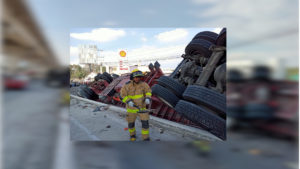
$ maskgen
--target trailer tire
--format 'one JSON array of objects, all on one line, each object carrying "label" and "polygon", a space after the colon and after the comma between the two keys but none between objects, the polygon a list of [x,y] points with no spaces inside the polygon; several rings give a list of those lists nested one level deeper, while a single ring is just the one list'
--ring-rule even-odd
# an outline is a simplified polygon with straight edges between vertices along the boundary
[{"label": "trailer tire", "polygon": [[220,111],[220,112],[222,116],[226,116],[226,96],[211,89],[201,86],[193,85],[189,85],[183,94],[183,98],[186,100],[199,104],[202,104],[209,107],[210,108],[214,109],[212,110]]},{"label": "trailer tire", "polygon": [[110,84],[113,80],[112,76],[108,73],[106,72],[104,72],[103,75],[107,77],[110,82],[109,82]]},{"label": "trailer tire", "polygon": [[179,98],[172,92],[168,89],[158,84],[154,85],[151,89],[152,89],[152,93],[155,95],[162,101],[169,106],[173,108],[174,108],[177,103],[179,100]]},{"label": "trailer tire", "polygon": [[216,136],[224,140],[226,139],[226,120],[225,120],[218,116],[201,107],[190,102],[188,102],[184,100],[180,100],[177,104],[175,108],[177,112],[193,122],[198,124],[202,127],[210,132]]},{"label": "trailer tire", "polygon": [[82,89],[80,89],[79,93],[80,97],[86,98],[87,99],[91,99],[90,95],[87,93]]},{"label": "trailer tire", "polygon": [[88,94],[89,99],[90,99],[94,100],[98,98],[98,95],[91,89],[87,87],[82,87],[84,88],[80,88],[87,94]]},{"label": "trailer tire", "polygon": [[111,83],[110,79],[106,76],[102,74],[99,78],[100,79],[107,81],[109,83]]},{"label": "trailer tire", "polygon": [[197,34],[194,36],[193,40],[196,39],[203,39],[209,41],[214,44],[216,43],[216,40],[218,36],[218,34],[213,32],[208,31],[204,31],[202,32],[201,32]]},{"label": "trailer tire", "polygon": [[223,28],[216,39],[216,45],[221,46],[225,46],[226,48],[226,28]]},{"label": "trailer tire", "polygon": [[94,77],[95,82],[96,81],[98,81],[99,80],[101,75],[103,74],[99,73]]},{"label": "trailer tire", "polygon": [[181,97],[182,97],[182,93],[183,93],[186,87],[183,85],[179,83],[179,82],[172,78],[167,76],[162,76],[157,80],[158,84],[159,84],[164,87],[171,90],[176,96]]},{"label": "trailer tire", "polygon": [[202,39],[195,39],[193,40],[186,46],[185,50],[185,54],[188,55],[192,56],[193,55],[201,54],[205,57],[209,58],[212,53],[213,52],[209,50],[210,46],[214,44],[209,41]]}]

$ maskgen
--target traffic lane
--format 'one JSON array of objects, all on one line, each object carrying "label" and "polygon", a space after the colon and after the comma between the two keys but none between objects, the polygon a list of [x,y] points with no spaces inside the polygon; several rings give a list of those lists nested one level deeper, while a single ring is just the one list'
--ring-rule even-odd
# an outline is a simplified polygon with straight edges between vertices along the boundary
[{"label": "traffic lane", "polygon": [[203,168],[238,169],[242,168],[251,169],[255,168],[260,169],[270,168],[281,169],[298,169],[298,153],[297,144],[288,140],[276,139],[265,136],[258,135],[255,133],[233,133],[229,132],[230,139],[225,142],[208,142],[208,144],[211,148],[211,150],[204,154],[202,149],[195,146],[191,146],[185,142],[155,142],[147,143],[139,142],[132,144],[127,142],[113,143],[113,144],[117,149],[120,162],[123,168],[199,168],[200,165]]},{"label": "traffic lane", "polygon": [[27,89],[19,91],[9,90],[3,92],[3,154],[4,168],[51,168],[53,160],[53,151],[55,146],[57,123],[58,125],[57,115],[59,108],[58,101],[60,90],[56,89],[47,88],[40,82],[31,82]]},{"label": "traffic lane", "polygon": [[242,168],[249,169],[256,168],[261,169],[265,168],[284,169],[293,169],[295,165],[298,166],[298,155],[297,144],[289,140],[285,140],[267,136],[265,135],[261,135],[256,132],[240,131],[242,132],[228,132],[228,139],[225,143],[216,142],[212,143],[212,149],[211,154],[220,167],[229,168]]},{"label": "traffic lane", "polygon": [[[297,152],[294,146],[288,141],[282,140],[272,141],[273,139],[267,137],[261,140],[258,146],[256,141],[249,140],[249,137],[255,137],[255,135],[243,134],[238,134],[236,135],[231,135],[232,139],[236,139],[236,142],[214,142],[210,144],[211,150],[207,155],[203,155],[197,147],[190,146],[185,142],[137,142],[133,143],[129,142],[82,142],[80,146],[85,148],[84,152],[80,152],[77,150],[82,158],[80,163],[82,168],[90,168],[87,166],[97,167],[101,166],[104,159],[109,158],[109,161],[115,163],[120,167],[124,169],[131,168],[175,168],[173,169],[185,168],[190,169],[199,167],[204,168],[229,169],[252,168],[263,169],[267,168],[284,169],[296,169],[298,165],[297,158]],[[98,162],[91,160],[95,158],[96,155],[99,160]],[[104,151],[110,151],[110,153],[106,156]],[[277,151],[273,151],[275,147],[279,147]],[[90,161],[91,165],[86,161]]]},{"label": "traffic lane", "polygon": [[[202,166],[208,168],[259,168],[273,168],[277,169],[282,168],[292,169],[298,166],[297,157],[298,159],[297,145],[293,142],[264,135],[254,132],[243,131],[239,132],[234,132],[228,131],[228,140],[224,142],[214,142],[208,143],[212,150],[208,152],[208,156],[203,156],[200,148],[188,146],[186,142],[153,142],[149,143],[139,142],[132,143],[128,142],[113,142],[109,143],[109,149],[117,155],[116,163],[120,163],[119,165],[123,168],[154,168],[158,167],[171,168],[195,168],[198,166]],[[80,105],[76,110],[84,110],[78,112],[80,115],[94,117],[108,115],[106,111],[96,112],[98,113],[92,112],[95,107],[89,108],[92,105],[83,103],[78,104],[73,102],[76,106],[73,105],[73,108]],[[124,120],[125,127],[127,123]],[[103,127],[107,125],[105,122]],[[111,111],[109,114],[113,114]],[[85,161],[87,159],[81,159]],[[96,163],[95,165],[101,165]]]},{"label": "traffic lane", "polygon": [[119,159],[119,151],[115,145],[123,142],[110,142],[100,141],[102,142],[96,141],[77,141],[72,143],[74,148],[73,150],[74,160],[74,166],[78,169],[93,169],[97,168],[110,169],[124,169],[123,165]]},{"label": "traffic lane", "polygon": [[[129,141],[129,133],[127,129],[128,125],[125,115],[123,113],[107,110],[94,111],[98,106],[77,99],[71,98],[70,107],[70,115],[71,135],[71,139],[80,141],[84,140],[97,141]],[[149,131],[151,140],[156,141],[186,141],[193,140],[193,137],[183,133],[172,131],[166,127],[160,126],[155,125],[150,122],[150,127]],[[137,118],[135,125],[137,137],[137,141],[141,141],[141,123],[139,118]]]}]

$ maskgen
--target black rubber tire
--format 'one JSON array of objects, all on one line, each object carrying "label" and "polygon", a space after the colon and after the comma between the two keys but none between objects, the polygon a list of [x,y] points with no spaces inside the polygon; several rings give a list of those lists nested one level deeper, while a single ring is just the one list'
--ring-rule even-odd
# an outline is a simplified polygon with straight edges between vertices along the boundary
[{"label": "black rubber tire", "polygon": [[179,99],[173,92],[166,88],[165,88],[162,86],[158,84],[156,84],[150,89],[152,90],[152,94],[158,96],[159,100],[160,99],[169,106],[173,108],[174,108],[179,100]]},{"label": "black rubber tire", "polygon": [[87,99],[91,99],[91,98],[89,94],[84,91],[86,90],[80,89],[79,88],[79,93],[80,97],[86,98]]},{"label": "black rubber tire", "polygon": [[89,99],[96,100],[94,99],[98,99],[98,95],[91,89],[87,87],[82,87],[84,88],[80,88],[85,91],[85,94],[86,92],[89,96]]},{"label": "black rubber tire", "polygon": [[212,42],[214,45],[216,42],[216,40],[218,36],[218,34],[213,32],[208,31],[204,31],[202,32],[201,32],[195,35],[193,39],[193,40],[196,39],[202,39]]},{"label": "black rubber tire", "polygon": [[182,96],[182,94],[186,88],[185,86],[179,83],[179,82],[172,78],[167,76],[162,76],[158,79],[157,80],[158,84],[159,84],[164,87],[171,90],[174,94],[181,98]]},{"label": "black rubber tire", "polygon": [[223,28],[219,34],[216,40],[216,45],[221,46],[225,46],[226,48],[226,28]]},{"label": "black rubber tire", "polygon": [[214,44],[209,41],[201,39],[195,39],[193,40],[186,46],[185,50],[185,54],[188,55],[193,56],[191,55],[201,54],[205,57],[207,57],[207,58],[211,56],[212,52],[212,51],[209,50],[209,47]]},{"label": "black rubber tire", "polygon": [[113,80],[112,76],[109,74],[109,73],[105,72],[102,74],[108,78],[110,82],[109,82],[110,84]]},{"label": "black rubber tire", "polygon": [[110,79],[106,76],[102,74],[99,78],[100,79],[107,81],[109,83],[111,83]]},{"label": "black rubber tire", "polygon": [[198,124],[202,127],[210,132],[216,136],[224,140],[226,139],[226,120],[225,120],[218,116],[201,107],[190,102],[188,102],[184,100],[180,100],[177,104],[175,108],[177,112],[193,122]]},{"label": "black rubber tire", "polygon": [[88,88],[86,88],[86,91],[90,94],[92,99],[97,99],[98,97],[98,96],[92,89]]},{"label": "black rubber tire", "polygon": [[99,73],[94,77],[95,82],[96,81],[98,81],[99,80],[101,75],[103,74]]},{"label": "black rubber tire", "polygon": [[214,110],[220,111],[221,115],[227,116],[226,115],[226,96],[211,89],[201,86],[193,85],[189,85],[191,86],[188,86],[183,94],[183,97],[184,99],[195,103],[202,104],[211,108]]}]

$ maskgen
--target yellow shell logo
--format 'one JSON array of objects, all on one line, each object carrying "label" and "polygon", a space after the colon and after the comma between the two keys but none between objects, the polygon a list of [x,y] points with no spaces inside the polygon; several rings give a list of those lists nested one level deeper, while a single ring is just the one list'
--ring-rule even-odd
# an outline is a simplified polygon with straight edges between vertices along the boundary
[{"label": "yellow shell logo", "polygon": [[119,51],[121,52],[119,53],[121,57],[125,57],[126,56],[126,52],[122,50],[123,51]]}]

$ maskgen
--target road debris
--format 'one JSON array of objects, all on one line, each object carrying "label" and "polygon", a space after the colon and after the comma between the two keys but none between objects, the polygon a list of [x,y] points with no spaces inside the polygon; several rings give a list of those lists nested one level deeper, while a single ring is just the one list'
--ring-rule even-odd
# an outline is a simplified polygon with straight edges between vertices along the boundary
[{"label": "road debris", "polygon": [[106,106],[97,106],[93,111],[93,112],[106,110],[109,108]]}]

